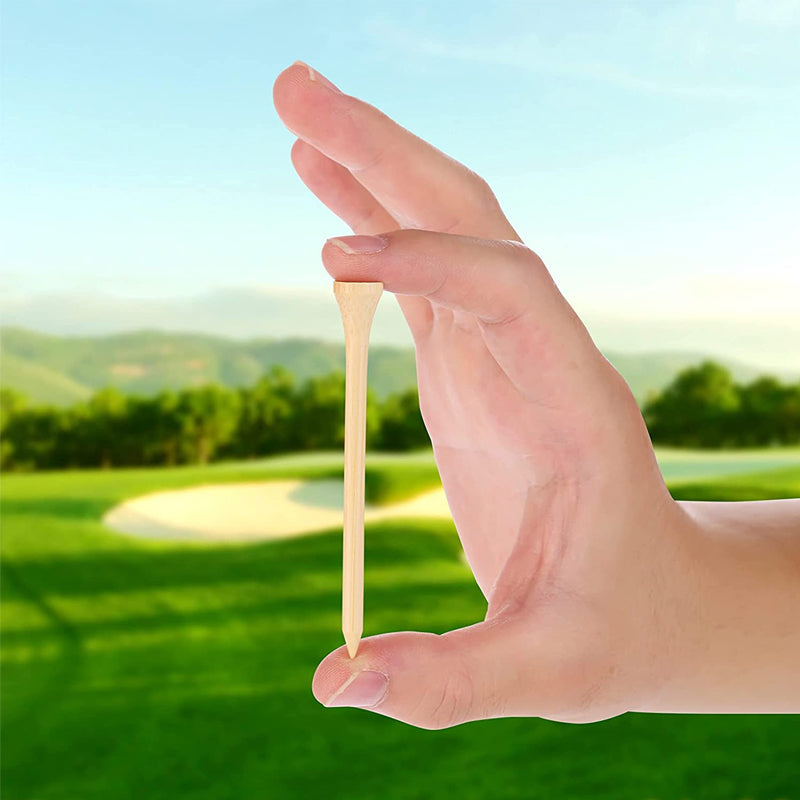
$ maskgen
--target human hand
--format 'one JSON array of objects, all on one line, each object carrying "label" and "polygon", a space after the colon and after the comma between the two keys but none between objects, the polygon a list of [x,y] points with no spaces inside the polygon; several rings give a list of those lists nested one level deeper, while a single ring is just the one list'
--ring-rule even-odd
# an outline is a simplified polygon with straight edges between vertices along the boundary
[{"label": "human hand", "polygon": [[[326,242],[321,254],[326,268],[336,280],[382,281],[386,290],[395,293],[414,337],[421,408],[450,508],[470,566],[489,605],[485,621],[441,635],[407,632],[364,638],[353,661],[342,646],[320,663],[312,690],[323,705],[357,705],[423,728],[441,728],[480,718],[530,715],[565,721],[594,721],[646,706],[669,676],[670,654],[682,625],[681,576],[687,566],[679,532],[686,527],[686,513],[671,497],[662,479],[644,422],[629,387],[599,351],[536,254],[522,243],[484,180],[363,101],[338,91],[298,62],[279,74],[274,86],[274,105],[287,128],[299,137],[290,152],[295,169],[312,192],[359,235]],[[381,233],[380,241],[362,235]]]}]

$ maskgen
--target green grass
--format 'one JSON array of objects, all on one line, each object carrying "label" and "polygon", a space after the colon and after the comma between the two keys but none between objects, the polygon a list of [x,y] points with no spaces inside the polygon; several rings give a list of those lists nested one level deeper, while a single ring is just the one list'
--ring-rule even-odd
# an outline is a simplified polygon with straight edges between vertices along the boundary
[{"label": "green grass", "polygon": [[385,505],[398,502],[417,495],[424,491],[441,486],[441,483],[436,465],[432,463],[406,463],[369,465],[365,470],[365,502],[375,505]]},{"label": "green grass", "polygon": [[667,481],[673,484],[691,481],[708,481],[728,476],[768,471],[782,467],[800,467],[800,447],[774,447],[731,450],[684,450],[672,448],[657,448],[656,452],[661,470]]},{"label": "green grass", "polygon": [[706,482],[692,481],[680,481],[671,485],[671,492],[675,499],[684,500],[724,501],[780,499],[800,497],[800,467],[785,467],[755,474],[731,475],[717,481]]},{"label": "green grass", "polygon": [[[534,719],[489,720],[438,732],[421,731],[365,711],[321,708],[310,693],[311,676],[321,656],[339,645],[341,545],[338,529],[283,542],[226,546],[144,541],[111,534],[98,522],[103,513],[121,499],[157,489],[224,481],[341,474],[341,453],[199,468],[4,475],[2,490],[2,791],[4,800],[114,800],[121,798],[216,800],[252,798],[593,798],[613,800],[665,798],[774,800],[800,797],[799,725],[797,716],[626,715],[603,723],[575,726]],[[405,520],[368,526],[365,635],[402,629],[442,631],[481,619],[486,606],[462,560],[455,530],[450,522]],[[800,493],[800,467],[726,478],[713,484],[683,483],[675,492],[739,499]],[[430,454],[367,458],[379,498],[402,496],[395,484],[428,486]]]}]

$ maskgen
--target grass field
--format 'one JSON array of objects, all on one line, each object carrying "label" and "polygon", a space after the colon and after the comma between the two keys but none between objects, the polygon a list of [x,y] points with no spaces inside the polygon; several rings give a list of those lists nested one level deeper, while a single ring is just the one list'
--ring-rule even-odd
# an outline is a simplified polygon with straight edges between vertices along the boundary
[{"label": "grass field", "polygon": [[[795,716],[630,715],[582,727],[533,719],[491,720],[437,732],[417,730],[366,711],[322,708],[311,695],[310,679],[321,656],[340,644],[341,530],[275,543],[218,546],[134,540],[105,531],[98,519],[119,500],[158,489],[227,481],[341,474],[341,453],[195,468],[3,476],[2,494],[2,795],[5,800],[50,800],[316,798],[538,798],[774,800],[800,797],[800,718]],[[459,556],[459,545],[452,523],[402,520],[368,527],[365,634],[404,629],[441,632],[482,618],[486,605]],[[751,474],[752,460],[775,467],[764,454],[729,454],[718,461],[730,475],[709,481],[710,468],[678,470],[674,491],[678,496],[729,499],[800,496],[800,453],[794,450],[778,468]],[[369,457],[373,502],[394,500],[436,482],[429,453],[400,457]]]}]

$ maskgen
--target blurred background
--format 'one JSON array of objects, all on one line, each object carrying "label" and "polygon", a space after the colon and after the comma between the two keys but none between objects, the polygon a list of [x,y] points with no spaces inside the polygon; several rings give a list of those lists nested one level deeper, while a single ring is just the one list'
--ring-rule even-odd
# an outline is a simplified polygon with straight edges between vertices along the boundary
[{"label": "blurred background", "polygon": [[[317,3],[250,0],[6,0],[2,9],[0,84],[2,95],[2,249],[0,255],[0,455],[2,465],[2,791],[9,800],[374,797],[789,798],[800,788],[800,723],[795,716],[628,715],[583,727],[532,719],[492,720],[429,733],[360,710],[325,710],[311,696],[311,676],[321,657],[341,643],[340,614],[344,354],[340,316],[319,253],[326,238],[351,232],[304,187],[288,159],[293,137],[272,106],[272,83],[297,58],[485,177],[522,240],[539,253],[603,352],[629,382],[646,419],[667,484],[676,498],[739,500],[800,496],[800,331],[797,209],[800,205],[800,0],[703,0],[696,2]],[[462,557],[418,407],[413,343],[393,295],[382,298],[372,331],[369,373],[365,635],[394,630],[447,631],[482,619],[486,605]]]}]

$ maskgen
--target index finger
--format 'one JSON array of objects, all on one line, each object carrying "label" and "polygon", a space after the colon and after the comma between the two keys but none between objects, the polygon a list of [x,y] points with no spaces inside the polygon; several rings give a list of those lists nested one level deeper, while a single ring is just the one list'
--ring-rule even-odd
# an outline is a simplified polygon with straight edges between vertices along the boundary
[{"label": "index finger", "polygon": [[302,62],[296,62],[278,76],[272,89],[276,111],[288,129],[331,159],[345,166],[354,176],[403,227],[467,234],[487,238],[521,240],[506,218],[487,182],[467,167],[397,123],[374,106],[327,85],[327,81]]},{"label": "index finger", "polygon": [[588,366],[602,359],[585,327],[561,293],[540,258],[527,247],[515,240],[497,240],[416,229],[385,232],[379,236],[345,236],[328,240],[322,250],[322,260],[327,270],[336,281],[381,281],[388,292],[425,297],[439,305],[474,318],[488,350],[508,377],[526,398],[541,397],[543,375],[556,371],[563,377],[557,384],[563,387],[567,376],[579,375],[583,386],[589,373]]}]

